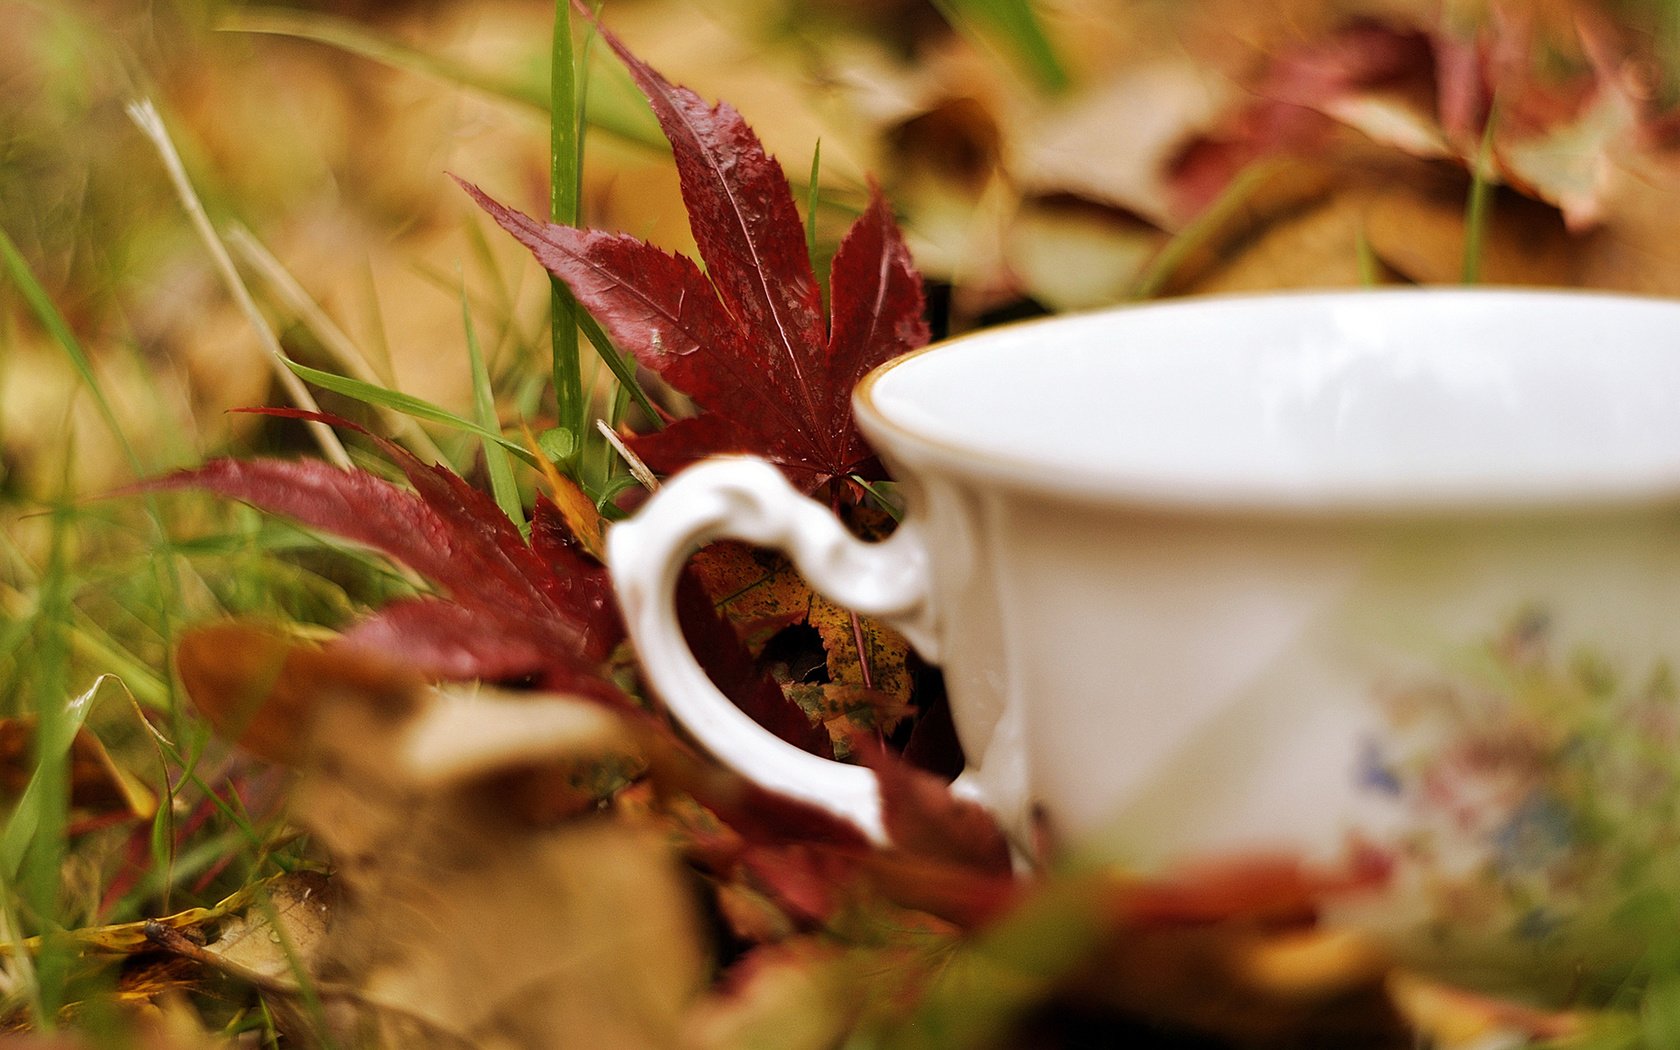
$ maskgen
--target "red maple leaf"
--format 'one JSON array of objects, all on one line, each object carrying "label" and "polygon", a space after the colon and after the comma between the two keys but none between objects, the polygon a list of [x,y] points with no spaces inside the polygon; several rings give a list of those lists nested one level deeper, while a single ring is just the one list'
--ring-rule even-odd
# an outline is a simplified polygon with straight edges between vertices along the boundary
[{"label": "red maple leaf", "polygon": [[[425,465],[395,444],[367,434],[410,480],[412,492],[361,470],[343,470],[318,460],[223,459],[142,484],[141,489],[201,488],[234,498],[383,552],[439,587],[443,594],[397,600],[349,629],[339,644],[376,650],[433,678],[502,680],[535,676],[546,686],[614,696],[618,692],[599,673],[601,663],[624,634],[605,569],[563,539],[570,536],[552,504],[538,500],[530,545],[493,500],[447,469]],[[312,419],[369,433],[352,423],[330,416],[285,409],[266,409],[267,414]]]},{"label": "red maple leaf", "polygon": [[[234,498],[383,552],[439,587],[443,593],[396,600],[351,627],[337,644],[376,652],[433,679],[535,680],[546,688],[565,689],[617,703],[625,698],[607,679],[603,662],[625,634],[605,568],[579,546],[559,510],[546,497],[537,499],[529,544],[493,500],[447,469],[422,463],[400,447],[338,417],[288,409],[263,409],[264,414],[317,420],[366,434],[402,471],[414,489],[404,489],[364,471],[340,469],[317,460],[219,460],[140,485],[141,489],[199,488]],[[712,680],[741,708],[783,739],[819,754],[833,756],[826,733],[811,724],[772,680],[762,673],[695,580],[685,573],[678,591],[678,610],[684,632]]]},{"label": "red maple leaf", "polygon": [[726,104],[709,105],[691,90],[670,84],[603,28],[602,33],[645,93],[672,147],[694,237],[706,269],[627,235],[543,223],[504,206],[465,181],[461,184],[490,215],[568,287],[619,345],[694,401],[702,411],[659,432],[633,438],[632,449],[653,467],[668,473],[710,454],[753,453],[774,462],[807,491],[857,472],[872,473],[873,454],[853,424],[850,391],[869,369],[927,342],[922,285],[888,206],[875,186],[868,207],[843,238],[832,264],[828,318],[810,260],[804,232],[786,177],[736,110]]}]

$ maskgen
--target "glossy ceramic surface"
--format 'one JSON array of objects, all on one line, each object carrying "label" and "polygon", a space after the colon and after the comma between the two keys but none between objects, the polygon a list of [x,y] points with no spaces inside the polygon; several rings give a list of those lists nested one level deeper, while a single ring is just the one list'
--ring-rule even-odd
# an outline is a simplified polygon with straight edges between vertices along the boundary
[{"label": "glossy ceramic surface", "polygon": [[830,807],[881,834],[870,774],[793,752],[721,702],[674,634],[668,588],[692,545],[724,533],[786,547],[817,588],[905,626],[915,645],[943,666],[969,767],[959,784],[1024,840],[1031,833],[1142,871],[1218,856],[1286,852],[1323,864],[1375,865],[1385,877],[1342,912],[1421,954],[1463,958],[1596,941],[1680,831],[1680,712],[1670,667],[1680,645],[1680,303],[1597,295],[1421,290],[1182,301],[1021,325],[950,342],[880,369],[858,389],[857,419],[904,486],[909,516],[888,544],[862,546],[760,464],[725,460],[686,472],[608,539],[635,639],[657,690],[709,748],[773,786]]}]

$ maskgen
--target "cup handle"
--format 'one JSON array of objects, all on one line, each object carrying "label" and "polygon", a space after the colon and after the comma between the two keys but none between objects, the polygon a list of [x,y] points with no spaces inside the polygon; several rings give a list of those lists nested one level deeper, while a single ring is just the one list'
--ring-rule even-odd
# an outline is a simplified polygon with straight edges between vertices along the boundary
[{"label": "cup handle", "polygon": [[819,807],[857,825],[873,842],[886,843],[877,779],[871,770],[821,758],[780,739],[744,714],[713,685],[689,649],[678,625],[674,596],[678,576],[689,554],[714,539],[731,538],[783,551],[812,587],[840,605],[881,619],[901,631],[924,657],[937,660],[930,612],[927,550],[914,520],[906,521],[884,542],[868,543],[854,538],[829,510],[795,490],[773,465],[748,457],[721,457],[693,466],[670,479],[633,518],[612,526],[607,537],[607,560],[627,626],[646,677],[672,716],[718,759],[767,789]]}]

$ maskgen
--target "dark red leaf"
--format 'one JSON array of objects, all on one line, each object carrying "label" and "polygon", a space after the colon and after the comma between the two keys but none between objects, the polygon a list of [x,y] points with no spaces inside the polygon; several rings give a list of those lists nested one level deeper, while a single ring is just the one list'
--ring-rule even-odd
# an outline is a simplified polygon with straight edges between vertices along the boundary
[{"label": "dark red leaf", "polygon": [[890,750],[877,746],[860,748],[859,757],[874,770],[879,781],[885,829],[895,848],[903,852],[999,876],[1007,876],[1012,868],[1008,842],[992,816],[978,804],[956,797],[942,779],[915,767]]},{"label": "dark red leaf", "polygon": [[780,847],[761,847],[750,849],[741,857],[740,865],[755,884],[777,902],[782,909],[806,926],[820,925],[831,917],[844,900],[847,887],[856,875],[862,853],[796,843]]},{"label": "dark red leaf", "polygon": [[[850,419],[850,391],[872,368],[925,344],[929,338],[922,284],[886,202],[877,187],[872,185],[870,205],[841,241],[832,264],[830,277],[832,322],[829,342],[830,402],[826,409],[836,418]],[[871,454],[855,428],[847,428],[848,445],[841,454],[855,465]]]},{"label": "dark red leaf", "polygon": [[692,572],[684,572],[677,588],[677,610],[686,640],[713,683],[741,709],[778,737],[816,755],[833,758],[832,742],[826,731],[812,724],[801,709],[785,695],[778,685],[758,670],[750,654],[729,622],[717,612],[714,604]]},{"label": "dark red leaf", "polygon": [[932,915],[966,929],[973,929],[996,919],[1018,903],[1028,890],[1029,883],[1016,879],[1010,873],[988,872],[898,851],[873,852],[863,862],[863,868],[876,892],[899,905]]},{"label": "dark red leaf", "polygon": [[[352,630],[343,644],[377,650],[433,677],[501,679],[537,675],[571,681],[598,677],[597,668],[624,632],[603,569],[584,558],[557,561],[554,557],[553,522],[544,523],[546,558],[533,549],[491,499],[448,470],[423,464],[396,445],[369,435],[402,470],[415,489],[408,491],[360,470],[345,471],[318,461],[220,460],[144,484],[144,489],[201,488],[244,501],[383,552],[440,587],[448,598],[400,601]],[[362,430],[333,416],[273,409],[271,414],[310,419]]]},{"label": "dark red leaf", "polygon": [[347,648],[397,656],[428,678],[462,680],[477,678],[492,681],[523,677],[544,666],[551,658],[539,641],[523,631],[515,633],[486,629],[483,613],[452,601],[434,598],[419,598],[393,602],[349,629],[338,643]]},{"label": "dark red leaf", "polygon": [[655,468],[669,472],[712,454],[753,453],[774,462],[808,492],[836,478],[875,467],[872,455],[852,422],[850,391],[869,369],[927,341],[921,284],[880,192],[843,241],[833,263],[833,331],[825,320],[799,216],[784,174],[734,108],[708,105],[690,90],[669,84],[603,28],[602,33],[649,99],[672,148],[690,221],[706,270],[630,237],[545,224],[506,207],[464,182],[463,186],[499,224],[529,249],[640,363],[692,398],[702,414],[631,442],[634,450]]},{"label": "dark red leaf", "polygon": [[[814,397],[821,377],[807,373],[815,351],[826,342],[821,296],[807,252],[804,230],[782,169],[767,153],[739,113],[725,102],[712,107],[688,88],[672,85],[602,27],[602,38],[611,46],[647,98],[673,150],[682,191],[696,243],[725,308],[760,342],[748,348],[749,360],[770,369],[789,372],[802,390],[802,413],[807,420],[818,420],[822,412]],[[817,442],[831,435],[815,434]]]},{"label": "dark red leaf", "polygon": [[[694,462],[712,455],[755,452],[761,455],[765,453],[764,442],[754,440],[725,416],[715,413],[707,413],[679,420],[658,431],[631,437],[628,442],[633,451],[651,468],[665,474],[673,473]],[[773,460],[797,484],[810,491],[830,475],[808,464],[783,458]]]},{"label": "dark red leaf", "polygon": [[539,495],[536,500],[531,526],[530,542],[532,551],[548,568],[556,585],[553,595],[562,606],[576,611],[596,628],[602,645],[608,652],[624,638],[624,626],[618,611],[612,582],[604,566],[579,543],[558,508],[547,497]]}]

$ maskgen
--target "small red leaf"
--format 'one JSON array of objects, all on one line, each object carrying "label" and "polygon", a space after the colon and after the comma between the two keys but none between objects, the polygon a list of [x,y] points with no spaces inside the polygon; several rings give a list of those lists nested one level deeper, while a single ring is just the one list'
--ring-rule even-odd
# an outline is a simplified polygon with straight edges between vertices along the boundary
[{"label": "small red leaf", "polygon": [[[925,344],[929,337],[922,284],[880,189],[872,184],[870,204],[841,241],[831,266],[831,330],[828,353],[831,381],[828,392],[832,400],[827,410],[837,418],[849,418],[851,389],[874,367]],[[856,443],[842,454],[855,460],[870,455],[855,429],[847,432]]]}]

